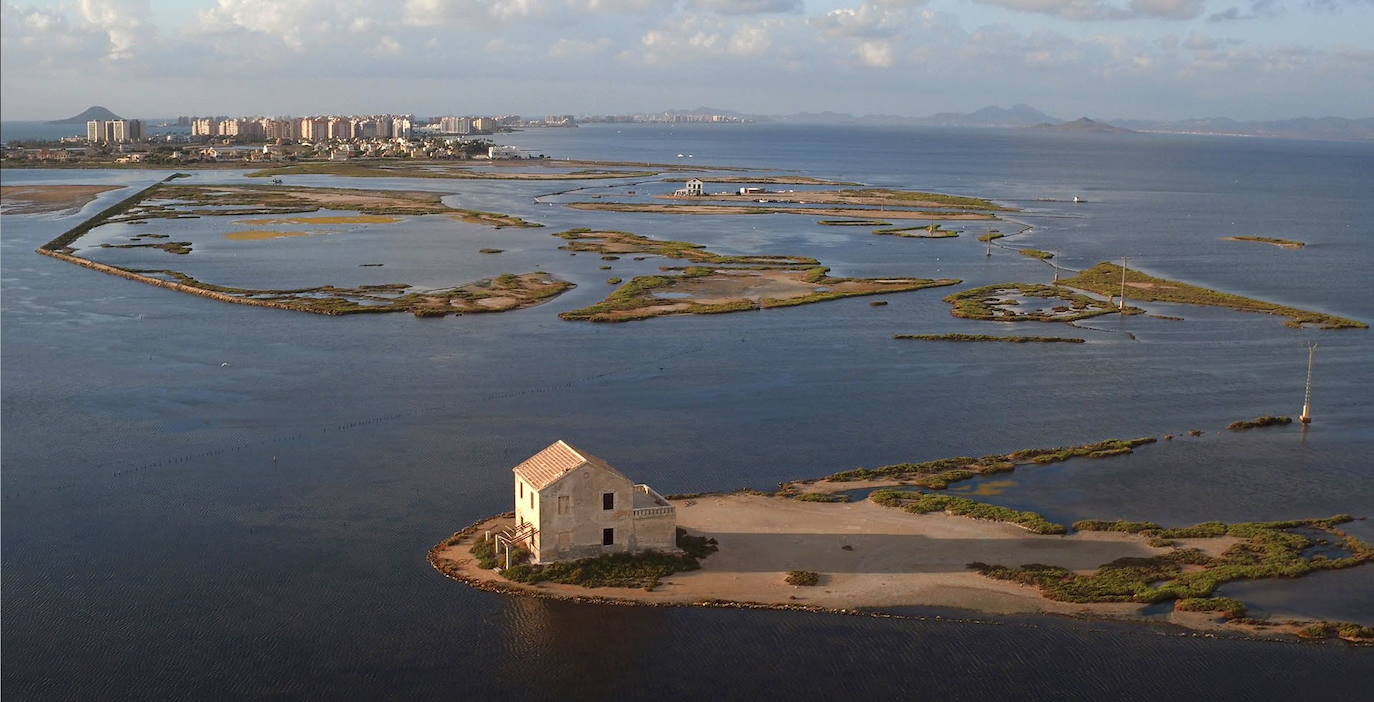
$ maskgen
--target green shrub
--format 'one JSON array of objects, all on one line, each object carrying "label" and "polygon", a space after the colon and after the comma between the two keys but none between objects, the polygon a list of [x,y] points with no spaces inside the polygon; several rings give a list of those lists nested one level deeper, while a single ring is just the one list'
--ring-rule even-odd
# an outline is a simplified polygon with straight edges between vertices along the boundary
[{"label": "green shrub", "polygon": [[502,575],[510,580],[529,584],[551,582],[589,587],[634,587],[651,588],[657,585],[662,577],[678,572],[695,570],[700,567],[698,560],[689,554],[681,555],[650,551],[635,554],[618,553],[592,558],[538,565],[528,564],[511,567],[502,571]]},{"label": "green shrub", "polygon": [[810,571],[798,570],[793,570],[786,573],[785,582],[790,585],[797,586],[814,586],[819,583],[820,577],[818,573]]},{"label": "green shrub", "polygon": [[1063,534],[1067,531],[1063,525],[1052,523],[1037,513],[1020,511],[991,504],[978,502],[964,497],[892,490],[877,490],[869,496],[875,503],[886,506],[900,507],[909,512],[920,514],[943,511],[954,515],[986,520],[1012,523],[1039,534]]},{"label": "green shrub", "polygon": [[1071,525],[1075,531],[1106,531],[1132,533],[1139,533],[1149,531],[1157,531],[1162,528],[1156,523],[1145,521],[1135,521],[1117,520],[1113,521],[1095,520],[1080,520]]},{"label": "green shrub", "polygon": [[823,502],[827,503],[844,502],[850,501],[848,495],[839,495],[827,493],[807,492],[795,496],[794,499],[801,501],[812,502]]},{"label": "green shrub", "polygon": [[681,527],[677,527],[675,537],[676,545],[690,556],[697,559],[704,559],[718,550],[718,543],[715,538],[691,535]]},{"label": "green shrub", "polygon": [[1185,611],[1214,612],[1220,612],[1228,619],[1238,619],[1246,616],[1248,610],[1244,604],[1234,599],[1225,597],[1209,597],[1207,598],[1185,598],[1176,601],[1174,606],[1176,610]]}]

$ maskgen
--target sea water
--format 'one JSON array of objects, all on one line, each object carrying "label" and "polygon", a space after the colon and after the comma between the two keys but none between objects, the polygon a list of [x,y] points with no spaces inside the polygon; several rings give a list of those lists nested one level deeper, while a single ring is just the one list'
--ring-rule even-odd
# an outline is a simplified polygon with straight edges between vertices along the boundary
[{"label": "sea water", "polygon": [[[1168,524],[1372,513],[1371,331],[1291,330],[1277,317],[1179,305],[1144,304],[1150,312],[1187,319],[1097,317],[1078,329],[1040,323],[997,324],[951,318],[941,296],[955,289],[1002,282],[1049,282],[1054,270],[1013,250],[1043,248],[1070,269],[1130,255],[1132,265],[1155,275],[1372,322],[1367,280],[1374,249],[1374,145],[1151,135],[1048,135],[1026,132],[749,126],[601,126],[504,134],[501,139],[551,156],[760,167],[877,185],[984,196],[1024,210],[1013,217],[1033,229],[987,254],[972,232],[939,241],[883,237],[799,215],[682,216],[573,211],[560,202],[643,198],[676,185],[593,180],[538,182],[288,176],[291,185],[440,190],[454,206],[518,214],[548,227],[496,230],[435,216],[291,239],[229,241],[230,218],[151,222],[145,229],[196,242],[188,257],[150,249],[92,249],[133,233],[104,228],[79,242],[82,254],[128,266],[160,265],[228,286],[395,282],[438,286],[539,267],[579,286],[544,305],[510,313],[431,319],[400,315],[326,317],[229,305],[90,272],[31,251],[130,191],[106,192],[79,214],[6,216],[0,224],[3,386],[4,690],[21,698],[430,697],[477,699],[911,696],[963,698],[1156,699],[1206,687],[1218,699],[1316,695],[1357,700],[1374,681],[1369,650],[1189,636],[1163,626],[916,610],[942,619],[911,620],[774,612],[588,606],[497,596],[448,581],[427,567],[425,550],[454,530],[510,507],[510,467],[557,438],[569,439],[664,493],[755,487],[862,466],[1169,433],[1176,437],[1120,458],[1020,468],[978,499],[1040,511],[1053,520],[1130,517]],[[958,277],[964,285],[885,296],[885,308],[855,298],[776,310],[603,325],[562,321],[556,315],[603,299],[607,277],[650,273],[669,261],[569,256],[550,233],[584,225],[701,243],[715,252],[814,255],[837,275]],[[1285,582],[1237,583],[1223,589],[1265,610],[1374,623],[1374,569],[1364,567]],[[1309,340],[1318,342],[1313,424],[1228,434],[1227,422],[1262,414],[1297,414]],[[3,183],[153,183],[165,171],[4,171]],[[945,332],[1083,336],[1089,344],[955,344],[891,340],[892,334]],[[1306,240],[1301,251],[1218,240],[1239,233]],[[196,171],[186,184],[261,182],[236,171]],[[1374,539],[1366,521],[1350,531]]]}]

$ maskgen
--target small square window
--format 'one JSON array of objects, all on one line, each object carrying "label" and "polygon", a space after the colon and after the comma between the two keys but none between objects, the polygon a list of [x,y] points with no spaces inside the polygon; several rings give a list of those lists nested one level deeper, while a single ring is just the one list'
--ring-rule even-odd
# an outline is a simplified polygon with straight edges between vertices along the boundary
[{"label": "small square window", "polygon": [[614,528],[603,528],[602,545],[607,546],[614,545]]},{"label": "small square window", "polygon": [[603,494],[603,510],[613,510],[615,502],[615,492],[608,492]]}]

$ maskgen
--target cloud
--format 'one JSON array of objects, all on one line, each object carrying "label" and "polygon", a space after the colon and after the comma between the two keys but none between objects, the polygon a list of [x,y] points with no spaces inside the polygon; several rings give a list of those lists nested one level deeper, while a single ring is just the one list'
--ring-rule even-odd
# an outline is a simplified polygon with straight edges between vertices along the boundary
[{"label": "cloud", "polygon": [[910,28],[911,20],[908,10],[921,2],[900,2],[892,0],[868,0],[853,8],[839,8],[809,19],[811,26],[832,37],[864,38],[869,39],[893,36]]},{"label": "cloud", "polygon": [[1214,13],[1207,18],[1209,22],[1218,22],[1240,20],[1250,20],[1277,15],[1281,13],[1283,9],[1275,0],[1251,0],[1249,11],[1243,11],[1236,6]]},{"label": "cloud", "polygon": [[123,60],[131,58],[137,53],[137,47],[152,38],[153,29],[147,21],[149,10],[147,0],[79,0],[78,11],[85,27],[105,33],[108,43],[107,58],[111,60]]},{"label": "cloud", "polygon": [[783,14],[800,14],[803,10],[803,0],[695,0],[690,4],[726,15]]},{"label": "cloud", "polygon": [[390,36],[381,36],[376,45],[367,52],[371,55],[380,58],[385,58],[399,56],[402,48],[399,42]]},{"label": "cloud", "polygon": [[1141,19],[1187,20],[1201,16],[1205,7],[1205,0],[1128,0],[1124,3],[1117,0],[973,0],[977,2],[1022,11],[1049,15],[1071,20],[1088,21]]},{"label": "cloud", "polygon": [[[294,0],[290,2],[280,2],[276,0],[217,0],[215,5],[199,12],[194,23],[188,30],[191,35],[215,40],[224,38],[226,34],[251,33],[280,44],[293,52],[300,53],[306,51],[306,34],[327,32],[332,26],[328,18],[354,16],[347,24],[351,30],[369,30],[373,23],[369,18],[355,15],[356,3],[328,3],[317,0]],[[347,12],[325,12],[336,8]]]},{"label": "cloud", "polygon": [[863,63],[868,66],[885,68],[893,65],[892,45],[885,41],[864,41],[857,46],[856,53]]},{"label": "cloud", "polygon": [[587,40],[582,40],[567,38],[561,38],[549,46],[547,53],[548,57],[559,58],[584,57],[604,53],[612,46],[612,41],[608,38],[602,37],[597,39]]}]

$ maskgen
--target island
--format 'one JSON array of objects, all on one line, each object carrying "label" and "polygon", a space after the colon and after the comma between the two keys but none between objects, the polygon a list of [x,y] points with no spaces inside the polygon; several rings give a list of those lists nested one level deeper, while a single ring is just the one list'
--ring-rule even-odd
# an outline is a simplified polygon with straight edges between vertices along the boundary
[{"label": "island", "polygon": [[897,277],[871,278],[831,277],[827,268],[814,258],[783,255],[720,255],[692,242],[658,240],[622,231],[598,231],[584,228],[565,231],[555,235],[569,242],[560,248],[574,252],[594,252],[603,254],[603,259],[617,258],[619,254],[642,253],[690,261],[696,265],[664,269],[665,275],[636,276],[598,304],[559,314],[565,321],[624,322],[661,316],[691,314],[714,314],[792,306],[856,296],[903,292],[957,284],[960,280]]},{"label": "island", "polygon": [[1073,121],[1055,124],[1051,123],[1041,123],[1030,127],[1035,130],[1074,133],[1119,134],[1138,134],[1136,131],[1119,127],[1085,117]]},{"label": "island", "polygon": [[1244,236],[1239,235],[1235,236],[1222,237],[1222,240],[1229,241],[1251,242],[1267,244],[1281,248],[1294,250],[1305,247],[1306,243],[1301,241],[1280,238],[1259,236]]},{"label": "island", "polygon": [[[1084,519],[1065,526],[1039,515],[943,492],[944,485],[924,485],[912,479],[935,476],[953,466],[977,466],[992,472],[1079,458],[1112,458],[1156,440],[1146,437],[1061,448],[1030,449],[978,459],[959,457],[837,473],[827,478],[782,483],[774,494],[755,490],[661,496],[646,485],[636,485],[604,461],[559,442],[516,467],[516,511],[477,521],[440,541],[428,553],[429,564],[446,577],[481,589],[513,595],[589,603],[794,610],[897,617],[890,608],[942,606],[992,613],[1039,612],[1139,620],[1160,604],[1171,604],[1168,622],[1197,630],[1315,639],[1336,638],[1355,644],[1374,645],[1374,628],[1351,622],[1251,616],[1243,602],[1215,595],[1219,585],[1238,580],[1300,577],[1310,573],[1359,567],[1374,561],[1374,547],[1341,529],[1355,517],[1343,514],[1277,521],[1230,523],[1211,521],[1171,528],[1147,521]],[[608,491],[597,507],[624,510],[628,521],[596,532],[597,542],[579,546],[578,519],[596,519],[578,511],[580,489],[587,484]],[[557,513],[536,508],[536,499],[558,505]],[[540,459],[561,450],[560,461]],[[634,498],[621,504],[621,489]]]},{"label": "island", "polygon": [[[142,224],[151,221],[207,217],[255,217],[238,221],[251,228],[226,234],[229,240],[255,240],[306,235],[306,231],[264,228],[276,225],[371,224],[378,225],[400,222],[402,216],[446,215],[454,219],[499,227],[540,226],[510,215],[450,208],[441,202],[441,194],[428,192],[233,185],[193,186],[171,185],[177,174],[137,192],[38,248],[38,253],[91,269],[143,283],[230,303],[336,316],[365,313],[410,312],[419,317],[501,312],[542,304],[574,285],[543,272],[508,273],[443,288],[418,290],[406,282],[343,286],[334,285],[256,289],[210,283],[173,269],[120,267],[79,256],[74,244],[89,232],[105,224]],[[193,251],[190,241],[149,241],[145,239],[169,239],[167,234],[145,232],[132,235],[126,244],[102,243],[101,248],[156,248],[171,254],[186,255]],[[354,214],[307,217],[282,215],[316,212],[323,209],[348,211]]]},{"label": "island", "polygon": [[[1124,276],[1126,292],[1131,299],[1147,302],[1153,301],[1210,306],[1289,317],[1284,325],[1297,328],[1309,325],[1322,329],[1369,328],[1366,323],[1326,313],[1308,311],[1280,304],[1267,302],[1157,277],[1135,270],[1127,270]],[[1102,262],[1067,279],[1059,280],[1060,285],[1109,296],[1119,293],[1124,277],[1122,267],[1108,262]]]}]

